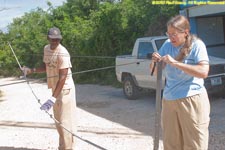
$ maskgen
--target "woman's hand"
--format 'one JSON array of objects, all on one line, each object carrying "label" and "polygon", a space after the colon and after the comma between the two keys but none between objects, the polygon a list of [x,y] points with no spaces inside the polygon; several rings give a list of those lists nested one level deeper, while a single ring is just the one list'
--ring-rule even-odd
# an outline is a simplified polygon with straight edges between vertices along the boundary
[{"label": "woman's hand", "polygon": [[156,62],[160,62],[161,60],[161,55],[160,57],[159,53],[155,52],[152,54],[152,61]]},{"label": "woman's hand", "polygon": [[161,60],[167,64],[173,65],[174,64],[179,62],[177,61],[169,55],[164,55],[166,56],[161,57]]}]

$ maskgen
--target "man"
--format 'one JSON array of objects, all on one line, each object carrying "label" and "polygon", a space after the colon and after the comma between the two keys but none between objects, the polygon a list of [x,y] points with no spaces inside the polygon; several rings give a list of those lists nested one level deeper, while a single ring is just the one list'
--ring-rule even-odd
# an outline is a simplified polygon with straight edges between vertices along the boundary
[{"label": "man", "polygon": [[[73,81],[71,69],[72,67],[69,54],[66,48],[60,44],[62,37],[61,33],[59,29],[55,27],[49,29],[47,37],[49,44],[44,47],[44,55],[43,62],[45,63],[45,67],[41,68],[33,69],[34,70],[29,69],[28,73],[38,72],[42,72],[46,71],[47,75],[47,80],[48,88],[52,90],[52,96],[41,106],[41,110],[49,111],[53,105],[53,110],[55,119],[59,121],[64,127],[74,133],[76,132],[75,125],[75,113],[76,105],[75,90],[75,86]],[[72,134],[65,130],[60,125],[56,123],[56,127],[59,135],[59,145],[58,150],[75,150],[75,140]]]}]

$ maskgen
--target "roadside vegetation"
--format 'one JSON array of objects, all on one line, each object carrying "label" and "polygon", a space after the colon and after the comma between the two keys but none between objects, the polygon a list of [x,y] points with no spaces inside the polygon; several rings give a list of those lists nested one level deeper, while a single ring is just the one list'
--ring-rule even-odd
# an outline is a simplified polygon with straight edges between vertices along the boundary
[{"label": "roadside vegetation", "polygon": [[[54,8],[50,2],[48,2],[49,9],[45,10],[38,8],[27,13],[23,16],[19,18],[15,18],[12,23],[8,25],[8,32],[4,33],[0,31],[0,74],[6,76],[13,76],[21,74],[17,63],[11,51],[7,42],[10,42],[22,66],[24,65],[32,68],[40,66],[42,62],[43,47],[47,42],[46,37],[47,31],[50,27],[55,26],[61,29],[63,37],[62,44],[70,51],[73,67],[74,79],[80,83],[95,83],[117,85],[114,68],[79,74],[76,72],[110,66],[115,66],[115,56],[123,54],[130,54],[133,44],[138,37],[161,35],[164,35],[166,30],[165,26],[168,19],[172,16],[178,13],[179,6],[175,5],[152,5],[150,0],[146,0],[142,1],[138,0],[123,0],[119,3],[118,0],[67,0],[61,7]],[[37,78],[45,75],[33,75]],[[95,57],[88,57],[90,56],[97,56]]]}]

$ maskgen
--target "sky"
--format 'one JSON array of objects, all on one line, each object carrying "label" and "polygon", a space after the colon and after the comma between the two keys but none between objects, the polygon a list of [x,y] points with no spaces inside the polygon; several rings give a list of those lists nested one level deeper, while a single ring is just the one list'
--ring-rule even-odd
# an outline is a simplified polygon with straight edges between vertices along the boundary
[{"label": "sky", "polygon": [[30,11],[35,9],[38,7],[39,7],[45,10],[48,8],[47,3],[47,1],[51,2],[54,7],[55,7],[59,6],[63,4],[63,2],[66,2],[66,0],[0,0],[0,30],[5,31],[8,24],[12,23],[14,17],[15,18],[20,17],[24,15],[25,12],[30,12]]}]

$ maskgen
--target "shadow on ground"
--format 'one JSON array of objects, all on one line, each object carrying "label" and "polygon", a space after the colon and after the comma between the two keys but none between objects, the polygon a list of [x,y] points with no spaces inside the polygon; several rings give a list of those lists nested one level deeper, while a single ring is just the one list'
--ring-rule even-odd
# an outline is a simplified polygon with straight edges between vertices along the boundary
[{"label": "shadow on ground", "polygon": [[42,150],[40,149],[36,149],[26,148],[22,148],[8,147],[0,147],[0,150]]},{"label": "shadow on ground", "polygon": [[28,122],[12,121],[0,121],[0,126],[6,126],[17,127],[32,128],[40,128],[51,129],[55,129],[55,125],[51,123],[50,125],[50,123],[46,123],[32,122]]},{"label": "shadow on ground", "polygon": [[[89,85],[76,85],[77,97],[77,106],[82,109],[95,115],[106,119],[132,129],[140,132],[147,135],[154,136],[155,132],[155,106],[156,98],[155,91],[143,92],[137,100],[129,100],[124,97],[123,93],[121,88],[115,88],[107,86]],[[224,99],[219,96],[210,95],[211,109],[212,109],[211,114],[211,120],[214,120],[215,114],[220,113],[217,109],[218,107],[225,106]],[[220,104],[216,103],[220,102]]]},{"label": "shadow on ground", "polygon": [[137,100],[129,100],[124,97],[123,93],[121,88],[115,88],[107,86],[89,85],[76,85],[77,101],[77,106],[82,109],[97,116],[104,118],[113,122],[118,123],[124,126],[145,134],[153,136],[154,134],[155,109],[155,91],[142,91],[141,95],[139,96]]}]

